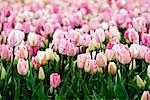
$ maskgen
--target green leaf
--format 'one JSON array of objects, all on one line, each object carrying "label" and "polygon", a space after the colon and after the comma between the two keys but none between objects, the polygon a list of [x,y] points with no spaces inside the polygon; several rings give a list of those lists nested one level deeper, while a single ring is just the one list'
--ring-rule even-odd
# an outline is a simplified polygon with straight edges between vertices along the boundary
[{"label": "green leaf", "polygon": [[128,100],[128,95],[125,89],[125,88],[120,81],[120,79],[118,75],[117,76],[117,84],[115,86],[115,90],[116,98],[120,99],[121,100]]},{"label": "green leaf", "polygon": [[98,100],[102,100],[102,97],[100,96],[93,90],[93,98],[91,99]]}]

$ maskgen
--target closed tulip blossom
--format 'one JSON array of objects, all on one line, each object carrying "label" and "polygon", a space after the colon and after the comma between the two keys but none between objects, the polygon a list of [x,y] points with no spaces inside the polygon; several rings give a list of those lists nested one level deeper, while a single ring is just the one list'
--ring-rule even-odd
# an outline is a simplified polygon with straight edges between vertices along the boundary
[{"label": "closed tulip blossom", "polygon": [[121,48],[118,53],[118,59],[121,64],[129,64],[132,58],[131,53],[128,48]]},{"label": "closed tulip blossom", "polygon": [[114,50],[110,49],[106,49],[105,53],[107,60],[108,61],[112,61],[115,54]]},{"label": "closed tulip blossom", "polygon": [[92,37],[88,34],[82,34],[84,35],[80,36],[79,41],[79,45],[84,46],[82,47],[87,47],[90,42],[91,38]]},{"label": "closed tulip blossom", "polygon": [[138,17],[134,19],[133,20],[133,26],[136,30],[136,31],[140,32],[144,32],[145,30],[146,24],[146,20],[142,17]]},{"label": "closed tulip blossom", "polygon": [[40,64],[42,65],[46,64],[47,59],[46,56],[46,52],[44,51],[38,51],[37,54],[37,59],[39,63]]},{"label": "closed tulip blossom", "polygon": [[108,71],[110,74],[115,75],[117,70],[117,67],[115,63],[113,62],[109,62],[108,67]]},{"label": "closed tulip blossom", "polygon": [[84,68],[86,60],[91,58],[90,55],[91,54],[86,53],[84,54],[79,54],[77,57],[77,64],[79,68]]},{"label": "closed tulip blossom", "polygon": [[30,45],[33,46],[37,46],[38,42],[37,38],[38,40],[36,33],[32,32],[31,31],[28,35],[28,38],[27,39]]},{"label": "closed tulip blossom", "polygon": [[91,59],[87,59],[84,66],[84,71],[86,72],[90,72],[92,67],[91,63],[92,64],[91,62],[93,61]]},{"label": "closed tulip blossom", "polygon": [[140,45],[136,44],[131,44],[130,48],[129,49],[133,58],[138,58],[140,50]]},{"label": "closed tulip blossom", "polygon": [[42,67],[39,68],[38,79],[40,80],[44,80],[45,78],[45,76],[44,71]]},{"label": "closed tulip blossom", "polygon": [[41,65],[40,64],[38,61],[37,56],[33,57],[32,58],[32,63],[33,67],[37,70],[39,69]]},{"label": "closed tulip blossom", "polygon": [[67,54],[69,56],[74,56],[78,53],[79,49],[79,48],[74,45],[73,43],[69,43],[69,48]]},{"label": "closed tulip blossom", "polygon": [[141,39],[142,40],[141,43],[146,46],[150,46],[150,34],[142,34]]},{"label": "closed tulip blossom", "polygon": [[59,48],[58,49],[61,54],[66,55],[69,49],[70,42],[66,39],[61,39],[60,41]]},{"label": "closed tulip blossom", "polygon": [[28,71],[28,60],[20,59],[19,58],[17,66],[17,70],[20,75],[26,75]]},{"label": "closed tulip blossom", "polygon": [[140,48],[138,56],[138,59],[144,59],[148,50],[148,47],[143,45],[141,45]]},{"label": "closed tulip blossom", "polygon": [[21,44],[16,47],[15,46],[15,50],[14,53],[17,58],[26,59],[27,59],[28,55],[28,51],[26,46],[24,42],[21,43]]},{"label": "closed tulip blossom", "polygon": [[94,38],[95,38],[97,42],[101,43],[105,41],[105,33],[103,29],[97,29],[94,34]]},{"label": "closed tulip blossom", "polygon": [[46,56],[47,60],[54,60],[55,56],[53,50],[50,48],[48,48],[44,51],[46,52]]},{"label": "closed tulip blossom", "polygon": [[144,91],[141,97],[141,100],[150,100],[150,95],[149,91]]},{"label": "closed tulip blossom", "polygon": [[58,87],[61,81],[60,76],[60,75],[56,73],[52,73],[50,76],[50,86],[54,88]]},{"label": "closed tulip blossom", "polygon": [[18,45],[23,41],[24,37],[25,37],[24,32],[17,30],[12,30],[8,36],[8,37],[7,41],[10,46],[13,47]]},{"label": "closed tulip blossom", "polygon": [[6,60],[10,60],[12,53],[12,48],[8,45],[1,45],[0,48],[1,49],[0,52],[1,59]]},{"label": "closed tulip blossom", "polygon": [[99,67],[105,67],[107,64],[107,59],[104,53],[102,52],[98,53],[96,56],[96,60],[98,64]]},{"label": "closed tulip blossom", "polygon": [[131,28],[127,30],[124,35],[125,39],[129,42],[136,43],[134,44],[139,44],[139,36],[138,32],[135,31],[135,29]]}]

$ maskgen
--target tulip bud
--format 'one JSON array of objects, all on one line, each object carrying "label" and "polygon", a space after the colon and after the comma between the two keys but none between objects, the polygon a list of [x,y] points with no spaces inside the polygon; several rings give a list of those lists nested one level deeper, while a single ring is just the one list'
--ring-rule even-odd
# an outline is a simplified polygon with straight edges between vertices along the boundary
[{"label": "tulip bud", "polygon": [[85,63],[84,68],[85,72],[90,72],[91,68],[90,64],[90,60],[88,58]]},{"label": "tulip bud", "polygon": [[46,60],[47,56],[46,58],[46,52],[44,51],[38,51],[37,56],[37,57],[39,64],[43,65],[46,64],[47,58]]},{"label": "tulip bud", "polygon": [[120,70],[118,70],[118,74],[120,79],[121,79],[121,74]]},{"label": "tulip bud", "polygon": [[6,73],[6,71],[4,67],[2,67],[1,74],[1,80],[5,79]]},{"label": "tulip bud", "polygon": [[11,31],[11,32],[8,36],[8,40],[7,41],[9,45],[13,47],[14,46],[16,46],[20,44],[24,38],[25,37],[24,32],[18,30],[15,30]]},{"label": "tulip bud", "polygon": [[144,91],[141,97],[141,100],[150,100],[150,95],[149,91]]},{"label": "tulip bud", "polygon": [[47,60],[54,60],[55,56],[53,50],[51,48],[47,48],[46,51],[46,56]]},{"label": "tulip bud", "polygon": [[148,65],[147,71],[147,75],[150,80],[150,65]]},{"label": "tulip bud", "polygon": [[28,60],[25,61],[24,59],[19,59],[17,66],[17,70],[20,75],[26,75],[28,71]]},{"label": "tulip bud", "polygon": [[59,75],[56,73],[52,73],[50,76],[50,83],[51,87],[55,88],[59,86],[60,82],[60,75]]},{"label": "tulip bud", "polygon": [[99,67],[105,67],[107,64],[107,59],[105,55],[101,52],[102,53],[98,53],[96,57],[97,62]]},{"label": "tulip bud", "polygon": [[117,74],[116,73],[116,70],[117,68],[115,63],[113,62],[109,62],[108,68],[108,72],[113,75]]},{"label": "tulip bud", "polygon": [[36,46],[38,43],[38,41],[36,33],[30,32],[28,35],[27,39],[30,45],[32,46]]},{"label": "tulip bud", "polygon": [[146,81],[143,82],[143,81],[139,75],[137,75],[137,86],[140,88],[144,87],[146,83]]},{"label": "tulip bud", "polygon": [[44,71],[42,67],[39,68],[38,79],[40,80],[44,80],[45,78],[45,76]]}]

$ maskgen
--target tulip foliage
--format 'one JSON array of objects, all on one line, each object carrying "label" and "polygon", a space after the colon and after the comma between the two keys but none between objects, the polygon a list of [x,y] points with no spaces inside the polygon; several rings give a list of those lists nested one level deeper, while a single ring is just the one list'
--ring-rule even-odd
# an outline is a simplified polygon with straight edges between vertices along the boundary
[{"label": "tulip foliage", "polygon": [[111,99],[120,100],[150,100],[150,0],[75,0],[77,1],[63,0],[10,0],[2,1],[0,0],[0,100],[14,99],[16,100],[21,99],[26,100],[30,99],[47,100],[51,99],[62,100],[71,99],[80,100],[78,99],[89,100],[93,99],[96,100],[113,100]]}]

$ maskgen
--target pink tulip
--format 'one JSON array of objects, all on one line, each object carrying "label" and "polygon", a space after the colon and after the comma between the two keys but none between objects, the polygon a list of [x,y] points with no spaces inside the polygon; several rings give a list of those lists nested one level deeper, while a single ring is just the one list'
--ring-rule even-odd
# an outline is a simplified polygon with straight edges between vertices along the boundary
[{"label": "pink tulip", "polygon": [[96,59],[97,62],[99,67],[105,67],[107,64],[107,59],[104,53],[102,52],[101,52],[97,54]]},{"label": "pink tulip", "polygon": [[150,100],[150,95],[149,91],[144,91],[141,97],[141,100]]},{"label": "pink tulip", "polygon": [[108,61],[112,61],[115,54],[114,50],[110,49],[106,49],[105,53],[107,60]]},{"label": "pink tulip", "polygon": [[23,59],[27,59],[28,55],[28,51],[26,46],[24,42],[21,43],[21,44],[16,47],[15,46],[15,50],[14,53],[17,58]]},{"label": "pink tulip", "polygon": [[80,36],[79,41],[79,45],[84,46],[82,47],[87,47],[90,42],[91,36],[88,34],[82,34],[84,35]]},{"label": "pink tulip", "polygon": [[83,68],[85,65],[86,60],[89,59],[90,59],[90,54],[86,53],[85,54],[81,54],[77,56],[77,64],[79,68]]},{"label": "pink tulip", "polygon": [[131,44],[130,48],[129,49],[133,58],[136,58],[134,59],[138,58],[138,57],[140,50],[140,45],[136,44]]},{"label": "pink tulip", "polygon": [[66,55],[69,49],[70,42],[68,41],[66,40],[68,39],[61,39],[60,41],[59,48],[58,48],[60,53],[64,55]]},{"label": "pink tulip", "polygon": [[99,68],[97,63],[96,60],[91,60],[91,71],[92,73],[96,73],[98,71],[98,67]]},{"label": "pink tulip", "polygon": [[60,83],[61,79],[60,81],[60,75],[56,73],[52,73],[50,76],[50,86],[54,88],[58,87]]},{"label": "pink tulip", "polygon": [[37,56],[33,57],[32,56],[32,61],[33,67],[37,70],[41,67],[40,63],[38,61]]},{"label": "pink tulip", "polygon": [[150,34],[142,34],[141,39],[143,41],[141,41],[143,45],[148,46],[150,46]]},{"label": "pink tulip", "polygon": [[31,31],[28,35],[27,39],[29,44],[32,46],[37,46],[38,44],[38,38],[36,34],[37,33],[32,32]]},{"label": "pink tulip", "polygon": [[1,58],[5,60],[9,60],[11,58],[12,52],[12,48],[8,45],[1,45],[0,47],[1,51],[0,49],[1,53],[0,51]]},{"label": "pink tulip", "polygon": [[94,36],[97,42],[101,43],[105,41],[105,33],[103,29],[96,29],[96,32],[95,30]]},{"label": "pink tulip", "polygon": [[139,36],[137,32],[132,28],[131,28],[127,30],[124,35],[125,39],[126,39],[130,42],[132,42],[136,44],[139,44]]},{"label": "pink tulip", "polygon": [[138,32],[144,32],[146,27],[146,22],[144,18],[142,17],[138,17],[134,19],[133,20],[133,26],[136,30]]},{"label": "pink tulip", "polygon": [[27,33],[31,32],[30,31],[31,24],[30,21],[27,21],[23,23],[22,28],[23,32]]},{"label": "pink tulip", "polygon": [[38,50],[39,52],[39,47],[29,47],[28,50],[28,52],[30,56],[34,56],[37,55]]},{"label": "pink tulip", "polygon": [[19,58],[17,66],[17,70],[20,75],[26,75],[28,71],[28,60],[20,59]]},{"label": "pink tulip", "polygon": [[69,56],[74,56],[78,53],[79,49],[79,48],[74,45],[73,43],[69,43],[69,46],[67,54]]},{"label": "pink tulip", "polygon": [[131,54],[131,53],[128,48],[124,48],[126,47],[122,48],[121,48],[118,53],[118,59],[121,64],[126,64],[130,63],[131,59],[132,59]]},{"label": "pink tulip", "polygon": [[145,55],[145,61],[148,63],[150,63],[150,50],[149,48]]},{"label": "pink tulip", "polygon": [[8,36],[8,40],[7,41],[9,45],[13,47],[14,46],[16,46],[20,44],[21,43],[25,36],[24,37],[24,32],[18,30],[15,30],[11,31],[11,32]]},{"label": "pink tulip", "polygon": [[108,67],[108,72],[113,75],[117,74],[116,73],[117,67],[115,63],[113,62],[109,62]]},{"label": "pink tulip", "polygon": [[84,67],[84,71],[86,72],[90,72],[92,67],[91,63],[92,64],[91,62],[93,61],[90,59],[86,59],[86,61]]},{"label": "pink tulip", "polygon": [[140,48],[138,56],[138,59],[145,59],[145,56],[148,50],[148,47],[143,45],[141,45]]}]

